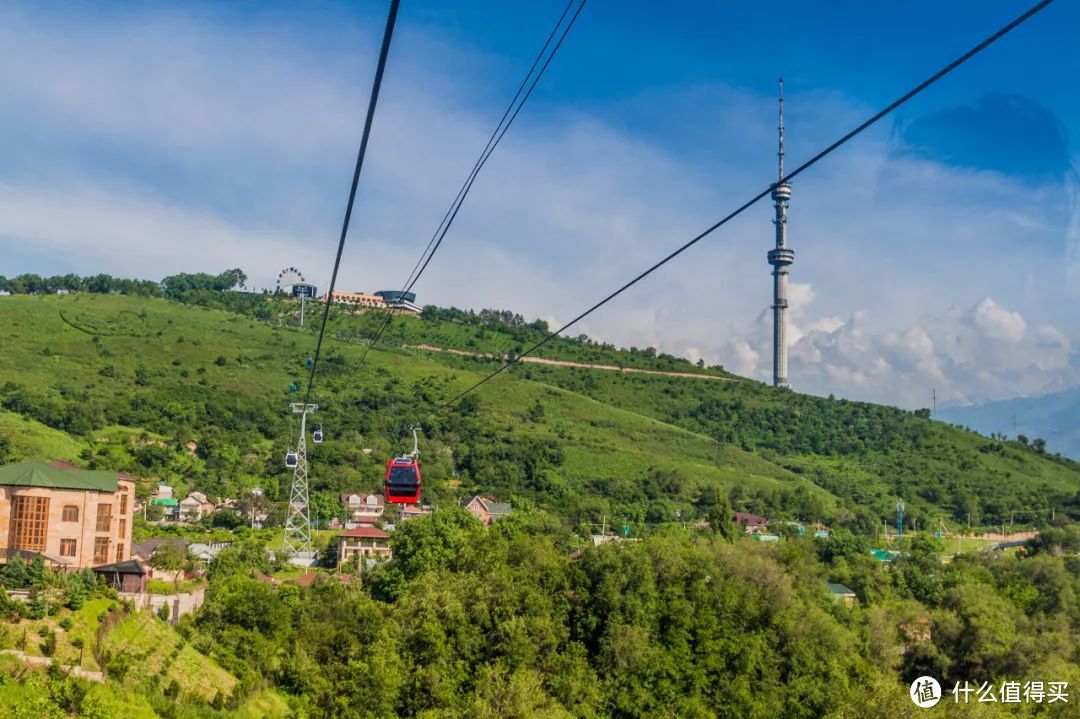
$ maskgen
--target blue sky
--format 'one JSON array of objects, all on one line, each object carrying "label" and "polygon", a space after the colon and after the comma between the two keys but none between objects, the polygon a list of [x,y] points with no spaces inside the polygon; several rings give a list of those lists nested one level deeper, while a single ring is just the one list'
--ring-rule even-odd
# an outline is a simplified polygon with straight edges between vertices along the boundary
[{"label": "blue sky", "polygon": [[[7,58],[0,77],[0,274],[100,272],[156,278],[175,272],[241,266],[258,286],[270,285],[282,266],[295,265],[321,285],[328,277],[386,8],[383,3],[7,3],[0,11],[0,39]],[[481,177],[439,256],[416,289],[424,302],[508,308],[557,321],[571,316],[768,184],[775,172],[775,78],[785,76],[788,163],[793,166],[1022,10],[1015,2],[899,3],[664,3],[591,0],[539,88]],[[792,205],[792,382],[797,389],[922,407],[930,391],[956,402],[1037,394],[1080,385],[1076,162],[1080,99],[1072,89],[1080,64],[1071,31],[1080,25],[1080,5],[1060,1],[795,183]],[[366,291],[400,286],[563,4],[404,1],[339,286]],[[623,345],[654,345],[760,378],[768,377],[770,207],[762,204],[596,315],[580,330]]]}]

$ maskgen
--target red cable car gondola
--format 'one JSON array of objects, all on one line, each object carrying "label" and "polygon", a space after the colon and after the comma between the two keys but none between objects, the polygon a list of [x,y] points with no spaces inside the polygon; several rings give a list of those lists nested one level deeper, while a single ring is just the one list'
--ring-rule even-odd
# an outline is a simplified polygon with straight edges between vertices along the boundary
[{"label": "red cable car gondola", "polygon": [[415,504],[419,502],[421,490],[421,475],[418,461],[413,457],[399,457],[388,460],[384,484],[385,498],[388,503]]},{"label": "red cable car gondola", "polygon": [[390,503],[407,504],[417,504],[420,498],[421,490],[421,474],[418,459],[418,445],[417,430],[413,426],[414,448],[412,454],[402,457],[396,457],[388,460],[384,483],[384,490],[385,500]]}]

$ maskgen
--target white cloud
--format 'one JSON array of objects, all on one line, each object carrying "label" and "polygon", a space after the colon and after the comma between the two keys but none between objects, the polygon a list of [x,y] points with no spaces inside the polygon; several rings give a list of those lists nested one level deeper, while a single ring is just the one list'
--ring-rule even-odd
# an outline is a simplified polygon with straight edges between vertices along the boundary
[{"label": "white cloud", "polygon": [[1022,316],[1017,312],[1010,312],[1004,309],[990,298],[985,298],[976,305],[970,317],[975,325],[987,338],[1013,343],[1019,342],[1024,336],[1027,326]]},{"label": "white cloud", "polygon": [[[966,309],[957,309],[943,315],[921,317],[917,324],[898,331],[875,332],[869,312],[858,311],[840,325],[807,332],[789,348],[793,381],[798,389],[821,394],[838,391],[848,396],[915,407],[926,406],[933,388],[941,401],[967,402],[1043,393],[1076,385],[1080,380],[1080,358],[1071,352],[1072,343],[1062,330],[1046,324],[1030,330],[1021,315],[1004,308],[989,297]],[[755,346],[736,341],[724,350],[737,366],[760,379],[768,375],[771,359],[771,336],[759,331]]]}]

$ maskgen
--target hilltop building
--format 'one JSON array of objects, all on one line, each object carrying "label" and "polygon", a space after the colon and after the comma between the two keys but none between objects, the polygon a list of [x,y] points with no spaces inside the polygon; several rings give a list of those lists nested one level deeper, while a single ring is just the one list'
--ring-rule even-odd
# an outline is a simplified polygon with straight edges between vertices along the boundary
[{"label": "hilltop building", "polygon": [[423,309],[415,303],[416,297],[415,293],[389,290],[381,290],[371,294],[357,292],[335,291],[330,295],[332,303],[349,307],[357,311],[369,309],[392,309],[399,314],[419,315]]},{"label": "hilltop building", "polygon": [[0,556],[5,562],[17,553],[28,558],[39,552],[51,566],[72,570],[78,570],[114,562],[122,562],[130,557],[136,481],[122,472],[82,470],[63,462],[48,463],[30,460],[0,467]]},{"label": "hilltop building", "polygon": [[397,310],[412,314],[420,314],[423,308],[416,304],[416,297],[415,293],[410,292],[383,290],[375,292],[376,296],[382,298],[387,307],[393,308]]},{"label": "hilltop building", "polygon": [[335,291],[330,295],[332,304],[343,305],[357,311],[368,309],[386,309],[386,303],[380,296],[356,292]]}]

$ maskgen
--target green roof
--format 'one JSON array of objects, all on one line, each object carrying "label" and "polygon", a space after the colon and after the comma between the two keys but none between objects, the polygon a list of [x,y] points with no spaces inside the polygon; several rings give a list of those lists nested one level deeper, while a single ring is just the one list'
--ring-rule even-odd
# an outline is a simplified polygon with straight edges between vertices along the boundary
[{"label": "green roof", "polygon": [[37,460],[28,460],[22,462],[0,466],[0,485],[31,487],[40,487],[105,492],[116,492],[118,485],[118,474],[112,471],[101,471],[61,469]]},{"label": "green roof", "polygon": [[842,584],[834,583],[826,583],[826,587],[829,592],[835,595],[845,596],[846,595],[855,595],[855,592],[851,589]]},{"label": "green roof", "polygon": [[151,505],[172,506],[176,506],[179,504],[177,500],[173,498],[153,498],[151,501]]}]

